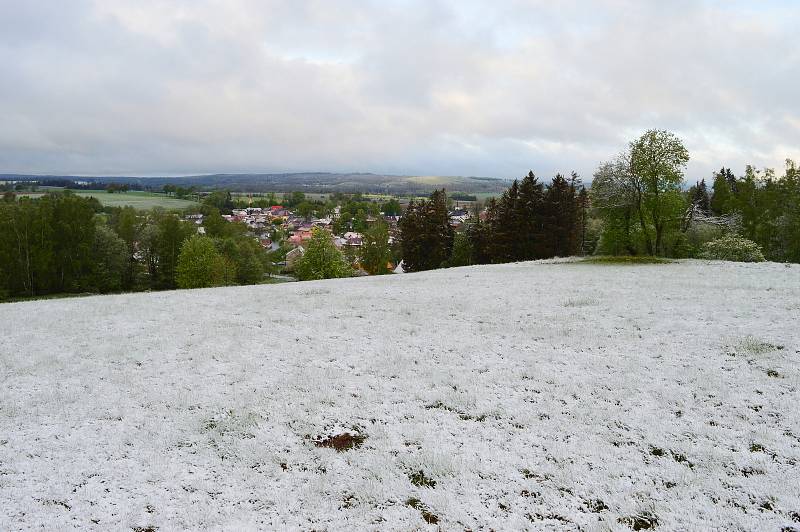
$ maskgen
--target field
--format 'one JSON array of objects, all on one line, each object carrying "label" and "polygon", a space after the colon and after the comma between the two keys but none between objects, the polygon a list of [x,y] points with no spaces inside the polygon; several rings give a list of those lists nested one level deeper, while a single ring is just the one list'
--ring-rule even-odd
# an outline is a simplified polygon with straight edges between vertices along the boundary
[{"label": "field", "polygon": [[800,266],[689,261],[648,265],[582,264],[557,261],[450,269],[428,273],[258,286],[0,304],[0,529],[161,530],[190,529],[445,530],[780,530],[800,526],[800,410],[798,406],[800,351]]},{"label": "field", "polygon": [[[72,192],[81,197],[95,197],[105,206],[116,207],[131,206],[141,210],[147,210],[158,207],[168,210],[179,210],[197,205],[197,202],[189,200],[168,197],[163,194],[139,191],[131,191],[123,193],[109,193],[103,190],[81,190]],[[41,193],[25,193],[21,196],[36,197],[41,196]]]}]

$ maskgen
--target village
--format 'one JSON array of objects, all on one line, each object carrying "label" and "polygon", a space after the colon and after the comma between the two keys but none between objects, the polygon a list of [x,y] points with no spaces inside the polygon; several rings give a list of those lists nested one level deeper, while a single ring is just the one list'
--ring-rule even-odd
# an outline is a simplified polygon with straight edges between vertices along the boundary
[{"label": "village", "polygon": [[[284,260],[276,261],[275,266],[285,273],[292,273],[297,260],[305,254],[304,244],[312,238],[313,230],[318,228],[328,232],[334,245],[357,266],[357,259],[364,240],[364,233],[353,230],[352,223],[344,224],[346,231],[336,231],[336,222],[341,214],[341,206],[337,206],[325,217],[305,216],[300,215],[297,209],[290,209],[282,205],[273,205],[269,207],[249,207],[232,209],[230,214],[223,214],[222,218],[228,222],[244,224],[252,235],[266,251],[273,252]],[[402,216],[380,212],[376,215],[366,215],[366,225],[371,226],[381,221],[386,224],[388,231],[388,243],[391,248],[398,240],[398,223]],[[466,222],[474,215],[468,209],[457,204],[449,210],[450,224],[456,232],[464,231]],[[205,217],[202,213],[185,214],[183,219],[197,225],[198,234],[205,234],[203,223]],[[387,266],[396,273],[402,273],[399,259]],[[356,268],[356,273],[367,274],[363,270]]]}]

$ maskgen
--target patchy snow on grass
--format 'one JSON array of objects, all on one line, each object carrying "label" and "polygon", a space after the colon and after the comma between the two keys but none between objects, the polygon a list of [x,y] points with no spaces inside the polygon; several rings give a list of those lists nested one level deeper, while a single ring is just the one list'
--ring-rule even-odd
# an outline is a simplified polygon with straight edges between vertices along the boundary
[{"label": "patchy snow on grass", "polygon": [[800,266],[684,261],[665,265],[600,265],[563,262],[470,267],[410,275],[17,303],[0,306],[0,529],[325,529],[666,530],[709,529],[774,530],[800,526],[800,415],[798,404],[800,348]]}]

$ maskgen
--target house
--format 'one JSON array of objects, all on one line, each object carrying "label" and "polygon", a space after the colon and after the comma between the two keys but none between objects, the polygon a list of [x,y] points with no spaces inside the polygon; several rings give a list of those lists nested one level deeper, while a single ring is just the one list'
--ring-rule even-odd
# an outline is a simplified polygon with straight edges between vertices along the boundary
[{"label": "house", "polygon": [[327,217],[325,218],[321,218],[313,220],[312,223],[313,226],[321,227],[325,227],[330,226],[333,222],[332,218],[331,217]]},{"label": "house", "polygon": [[459,225],[467,221],[471,217],[468,211],[463,209],[459,209],[454,211],[450,213],[450,223],[454,225]]},{"label": "house", "polygon": [[286,264],[285,269],[288,271],[293,271],[296,265],[296,262],[304,255],[305,251],[302,246],[299,246],[287,253],[285,261]]},{"label": "house", "polygon": [[312,238],[312,231],[298,231],[288,238],[289,243],[295,246],[300,246],[304,242]]}]

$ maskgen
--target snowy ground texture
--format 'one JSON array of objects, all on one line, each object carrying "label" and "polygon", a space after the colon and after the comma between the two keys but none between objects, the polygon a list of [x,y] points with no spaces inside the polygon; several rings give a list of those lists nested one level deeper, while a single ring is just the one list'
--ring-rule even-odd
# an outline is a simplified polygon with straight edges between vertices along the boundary
[{"label": "snowy ground texture", "polygon": [[[161,530],[191,529],[512,530],[787,530],[800,529],[800,266],[689,261],[665,265],[628,266],[534,263],[452,269],[421,274],[275,285],[0,304],[0,530],[32,529]],[[336,442],[353,444],[338,452]]]}]

